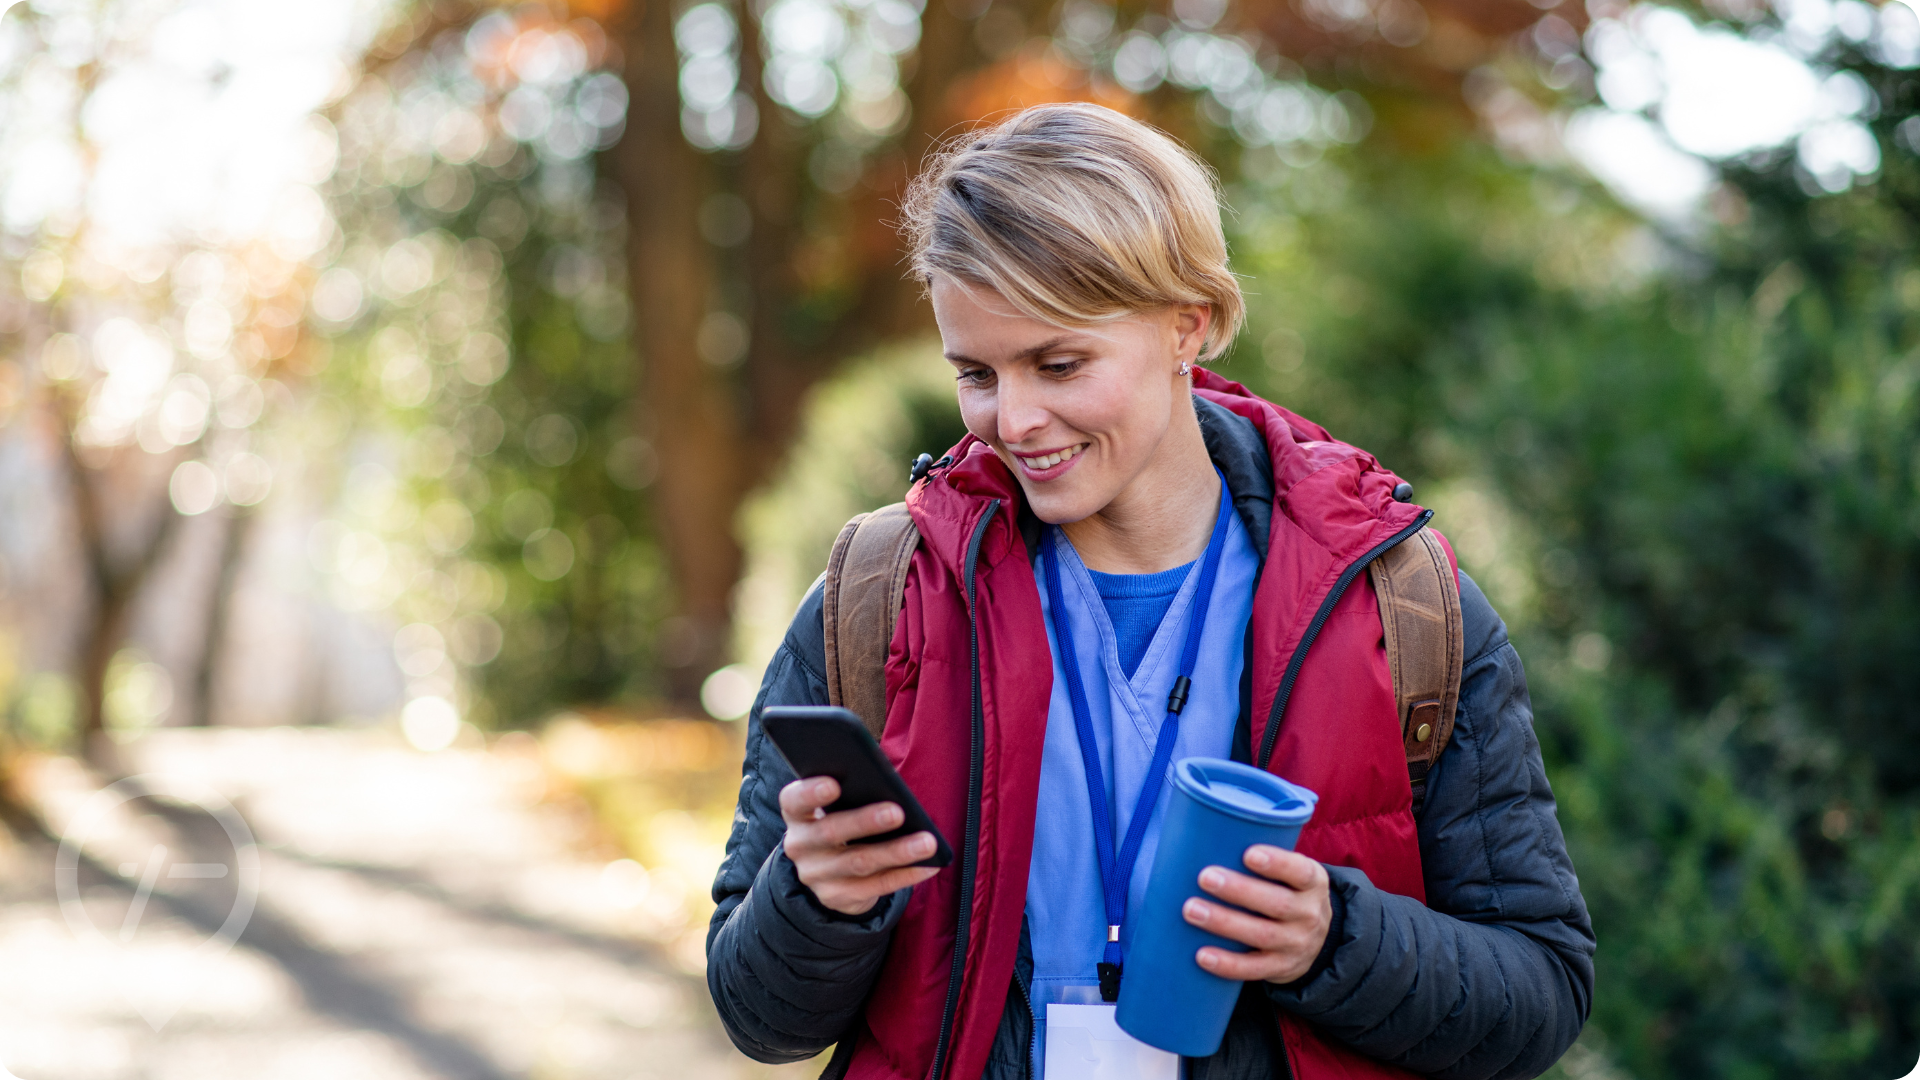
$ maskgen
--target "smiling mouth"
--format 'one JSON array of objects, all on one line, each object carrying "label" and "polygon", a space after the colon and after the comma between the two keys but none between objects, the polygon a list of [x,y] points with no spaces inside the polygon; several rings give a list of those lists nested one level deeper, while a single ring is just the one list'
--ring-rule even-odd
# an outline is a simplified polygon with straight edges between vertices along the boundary
[{"label": "smiling mouth", "polygon": [[1015,455],[1017,459],[1026,469],[1037,473],[1046,471],[1072,460],[1087,448],[1091,443],[1082,443],[1038,456]]}]

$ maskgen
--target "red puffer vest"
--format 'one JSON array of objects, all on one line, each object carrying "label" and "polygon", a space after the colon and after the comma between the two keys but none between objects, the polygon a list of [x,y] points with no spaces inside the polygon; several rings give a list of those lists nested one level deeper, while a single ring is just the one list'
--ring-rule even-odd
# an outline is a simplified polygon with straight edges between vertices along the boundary
[{"label": "red puffer vest", "polygon": [[[1023,917],[1052,672],[1036,581],[1016,520],[1022,494],[1015,478],[985,444],[969,436],[955,451],[956,462],[916,487],[906,500],[924,540],[913,560],[887,667],[887,720],[882,746],[962,856],[912,894],[869,1004],[848,1077],[950,1080],[980,1076],[1008,995]],[[1196,392],[1250,420],[1269,445],[1276,491],[1270,539],[1251,618],[1255,760],[1322,796],[1297,849],[1327,864],[1360,868],[1379,888],[1425,900],[1410,790],[1377,604],[1363,567],[1366,559],[1420,528],[1428,514],[1391,496],[1399,480],[1363,451],[1332,440],[1325,430],[1203,369],[1194,376]],[[1322,1038],[1312,1025],[1282,1011],[1279,1017],[1293,1075],[1301,1080],[1409,1075]]]}]

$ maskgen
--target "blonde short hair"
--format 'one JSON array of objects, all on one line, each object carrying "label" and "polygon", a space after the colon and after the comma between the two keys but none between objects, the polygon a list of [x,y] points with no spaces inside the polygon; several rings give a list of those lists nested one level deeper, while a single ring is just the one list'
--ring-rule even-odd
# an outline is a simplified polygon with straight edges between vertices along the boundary
[{"label": "blonde short hair", "polygon": [[1229,269],[1217,180],[1207,165],[1166,133],[1096,104],[1069,103],[1031,107],[990,128],[968,133],[937,151],[906,192],[901,225],[910,243],[912,272],[926,282],[938,273],[994,290],[1029,317],[1061,326],[1088,326],[1175,304],[1206,304],[1212,316],[1200,356],[1209,360],[1224,351],[1244,322],[1244,302],[1238,281]]}]

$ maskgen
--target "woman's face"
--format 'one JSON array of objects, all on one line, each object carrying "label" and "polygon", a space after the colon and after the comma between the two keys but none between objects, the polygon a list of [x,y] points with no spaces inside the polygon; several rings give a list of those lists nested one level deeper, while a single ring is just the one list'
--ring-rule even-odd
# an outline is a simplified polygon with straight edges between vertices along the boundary
[{"label": "woman's face", "polygon": [[942,277],[932,282],[932,301],[946,357],[957,371],[958,399],[968,430],[991,446],[1019,480],[1037,517],[1050,524],[1072,524],[1100,511],[1149,470],[1179,408],[1189,409],[1189,381],[1177,373],[1182,363],[1193,363],[1205,336],[1209,311],[1201,305],[1179,305],[1082,329],[1062,328],[1021,314],[995,292]]}]

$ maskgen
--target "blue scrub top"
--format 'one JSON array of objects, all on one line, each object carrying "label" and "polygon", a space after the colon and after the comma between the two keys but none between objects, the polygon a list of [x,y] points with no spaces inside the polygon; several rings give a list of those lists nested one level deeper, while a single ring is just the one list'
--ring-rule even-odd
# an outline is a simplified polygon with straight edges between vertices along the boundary
[{"label": "blue scrub top", "polygon": [[[1048,1003],[1099,1003],[1097,967],[1103,956],[1107,925],[1085,777],[1055,626],[1072,634],[1102,766],[1109,783],[1109,811],[1116,836],[1125,833],[1144,782],[1178,665],[1200,578],[1200,563],[1155,575],[1107,575],[1090,572],[1062,534],[1058,544],[1064,620],[1051,611],[1043,558],[1034,559],[1055,671],[1044,747],[1026,911],[1035,964],[1031,998],[1035,1014],[1035,1077],[1044,1063],[1044,1020]],[[1238,711],[1245,638],[1260,561],[1237,514],[1230,517],[1223,555],[1172,760],[1195,756],[1229,758]],[[1165,784],[1153,809],[1129,886],[1129,912],[1142,906],[1172,785]],[[1098,579],[1163,578],[1178,583],[1158,615],[1145,595],[1164,588],[1161,582],[1134,582],[1114,588],[1136,594],[1122,597],[1117,619]],[[1122,924],[1122,950],[1131,944],[1133,918]],[[1129,664],[1129,635],[1140,634],[1139,653]]]}]

